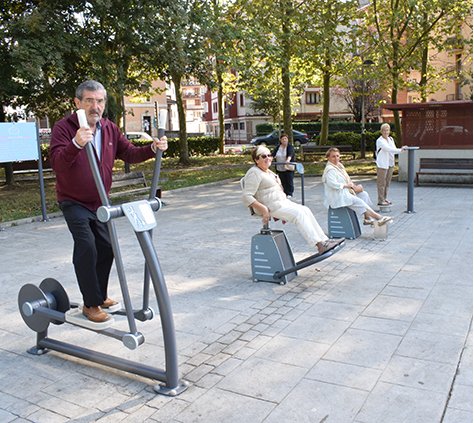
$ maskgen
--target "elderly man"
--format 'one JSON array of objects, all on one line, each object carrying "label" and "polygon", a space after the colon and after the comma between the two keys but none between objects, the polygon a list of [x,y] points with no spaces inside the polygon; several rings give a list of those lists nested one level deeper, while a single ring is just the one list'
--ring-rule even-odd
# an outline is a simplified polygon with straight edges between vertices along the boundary
[{"label": "elderly man", "polygon": [[90,80],[84,82],[77,87],[74,101],[77,108],[85,110],[88,128],[80,127],[76,113],[57,122],[53,128],[50,149],[50,158],[52,167],[56,174],[56,187],[57,199],[74,241],[73,262],[78,284],[83,297],[83,313],[91,322],[106,322],[111,317],[103,310],[118,304],[115,300],[108,297],[107,292],[109,276],[114,257],[106,224],[99,222],[95,213],[102,204],[94,180],[85,148],[87,143],[92,143],[100,173],[107,193],[109,192],[112,182],[112,172],[115,159],[121,159],[129,163],[138,163],[155,157],[156,149],[167,150],[166,136],[156,140],[149,146],[137,147],[130,143],[117,126],[110,120],[102,117],[106,106],[107,94],[103,84]]}]

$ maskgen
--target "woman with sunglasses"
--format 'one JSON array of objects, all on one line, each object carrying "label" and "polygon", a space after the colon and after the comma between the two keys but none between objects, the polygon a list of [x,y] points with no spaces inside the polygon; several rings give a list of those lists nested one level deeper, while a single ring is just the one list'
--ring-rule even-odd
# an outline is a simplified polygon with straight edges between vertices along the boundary
[{"label": "woman with sunglasses", "polygon": [[343,242],[344,239],[329,240],[321,228],[310,209],[308,207],[295,203],[288,199],[282,187],[280,179],[275,173],[270,170],[273,158],[269,149],[264,146],[259,146],[252,151],[252,159],[256,165],[249,169],[243,179],[243,191],[242,198],[245,205],[253,209],[255,213],[261,216],[263,224],[267,224],[271,217],[296,224],[297,228],[305,239],[311,246],[315,246],[320,254],[327,252]]}]

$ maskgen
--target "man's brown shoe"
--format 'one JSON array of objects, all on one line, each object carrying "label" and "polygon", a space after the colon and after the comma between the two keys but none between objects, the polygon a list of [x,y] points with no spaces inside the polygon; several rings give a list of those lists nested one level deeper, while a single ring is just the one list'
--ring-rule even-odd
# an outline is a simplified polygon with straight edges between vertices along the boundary
[{"label": "man's brown shoe", "polygon": [[109,308],[114,306],[118,304],[118,302],[110,298],[106,298],[106,299],[102,305],[100,306],[103,308]]},{"label": "man's brown shoe", "polygon": [[105,312],[98,306],[93,306],[89,307],[83,306],[82,314],[89,320],[93,322],[100,323],[104,322],[110,319],[110,316]]}]

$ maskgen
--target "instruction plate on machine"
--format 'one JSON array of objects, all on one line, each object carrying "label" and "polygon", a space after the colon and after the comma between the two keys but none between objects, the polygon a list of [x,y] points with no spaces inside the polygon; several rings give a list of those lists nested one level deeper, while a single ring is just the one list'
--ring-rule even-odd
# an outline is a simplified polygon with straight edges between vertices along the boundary
[{"label": "instruction plate on machine", "polygon": [[149,203],[145,200],[141,200],[128,203],[122,205],[122,209],[125,215],[128,219],[134,228],[135,232],[144,232],[150,230],[156,226],[156,221],[155,216],[151,207]]}]

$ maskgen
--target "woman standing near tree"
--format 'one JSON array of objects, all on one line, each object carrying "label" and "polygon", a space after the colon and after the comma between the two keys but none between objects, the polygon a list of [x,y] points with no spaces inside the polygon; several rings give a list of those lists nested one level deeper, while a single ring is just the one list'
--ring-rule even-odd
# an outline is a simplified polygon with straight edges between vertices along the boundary
[{"label": "woman standing near tree", "polygon": [[289,140],[287,135],[283,133],[280,137],[280,144],[273,150],[272,155],[276,160],[276,171],[281,181],[284,191],[288,198],[293,197],[294,187],[294,182],[293,184],[295,165],[287,163],[295,161],[295,154],[294,147],[288,143]]}]

